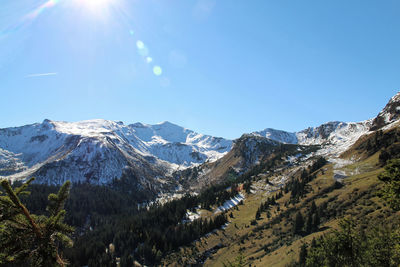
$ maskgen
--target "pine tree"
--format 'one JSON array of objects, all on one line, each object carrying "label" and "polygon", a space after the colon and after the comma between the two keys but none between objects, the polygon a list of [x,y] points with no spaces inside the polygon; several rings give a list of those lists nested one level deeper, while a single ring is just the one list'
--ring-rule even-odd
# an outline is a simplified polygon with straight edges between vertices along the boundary
[{"label": "pine tree", "polygon": [[312,217],[312,232],[314,232],[318,231],[319,226],[320,222],[320,218],[318,212],[317,212],[313,214]]},{"label": "pine tree", "polygon": [[387,200],[392,208],[397,211],[400,210],[400,159],[394,159],[389,161],[385,167],[385,171],[378,175],[378,179],[384,182],[385,186],[383,190],[383,198]]},{"label": "pine tree", "polygon": [[257,220],[259,220],[261,215],[260,208],[259,208],[256,213],[255,218]]},{"label": "pine tree", "polygon": [[309,211],[307,218],[305,230],[306,233],[309,234],[312,232],[313,224],[313,220],[312,222],[313,216],[314,215],[310,212]]},{"label": "pine tree", "polygon": [[317,211],[317,207],[314,200],[313,202],[312,200],[312,203],[310,211],[311,214],[315,213]]},{"label": "pine tree", "polygon": [[270,202],[271,205],[275,205],[276,203],[275,196],[272,196]]},{"label": "pine tree", "polygon": [[296,215],[295,219],[294,226],[293,230],[295,234],[297,234],[301,233],[302,229],[304,225],[304,219],[301,213],[302,212],[298,212]]},{"label": "pine tree", "polygon": [[304,266],[306,265],[307,253],[307,245],[305,244],[304,243],[301,247],[299,255],[299,266]]},{"label": "pine tree", "polygon": [[269,210],[267,210],[267,218],[270,219],[271,218],[271,214]]},{"label": "pine tree", "polygon": [[0,199],[0,264],[12,263],[13,264],[29,264],[29,266],[65,266],[66,262],[59,253],[59,249],[64,246],[72,246],[72,240],[66,235],[73,232],[73,228],[63,223],[66,211],[63,209],[65,201],[69,194],[70,182],[68,181],[62,186],[57,194],[50,194],[48,197],[49,203],[47,209],[49,216],[31,214],[25,206],[20,200],[19,196],[30,193],[25,189],[35,179],[32,178],[14,190],[7,180],[2,180],[1,185],[5,192],[1,192]]}]

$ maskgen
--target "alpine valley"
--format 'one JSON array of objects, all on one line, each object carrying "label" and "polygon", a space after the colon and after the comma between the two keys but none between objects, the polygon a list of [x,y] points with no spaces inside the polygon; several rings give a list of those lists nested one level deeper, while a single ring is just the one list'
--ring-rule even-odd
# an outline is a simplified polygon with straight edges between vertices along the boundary
[{"label": "alpine valley", "polygon": [[[359,122],[328,122],[317,127],[310,127],[298,132],[289,132],[268,128],[256,132],[243,134],[239,139],[233,140],[201,134],[169,122],[152,125],[141,123],[128,124],[100,119],[76,122],[45,121],[25,126],[0,129],[0,177],[18,184],[31,177],[35,177],[31,195],[24,198],[28,208],[37,213],[45,213],[45,197],[68,179],[73,183],[70,199],[66,204],[67,222],[76,227],[74,248],[64,250],[72,266],[142,266],[199,266],[305,266],[323,236],[341,227],[343,218],[352,217],[355,222],[364,221],[363,229],[370,229],[369,221],[379,220],[383,223],[398,221],[400,215],[378,196],[383,184],[377,177],[389,160],[400,157],[400,93],[396,93],[376,117]],[[366,255],[358,260],[367,260]]]}]

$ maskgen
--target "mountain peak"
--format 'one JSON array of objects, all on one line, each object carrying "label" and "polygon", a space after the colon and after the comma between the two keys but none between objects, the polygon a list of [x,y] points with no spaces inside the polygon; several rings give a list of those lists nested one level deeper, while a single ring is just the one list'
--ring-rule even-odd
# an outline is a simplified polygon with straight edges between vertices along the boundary
[{"label": "mountain peak", "polygon": [[153,127],[157,126],[163,128],[168,128],[166,129],[170,128],[173,129],[186,130],[185,128],[176,124],[172,123],[168,121],[162,121],[164,122],[157,123],[151,126],[153,126]]},{"label": "mountain peak", "polygon": [[295,144],[298,142],[297,138],[295,133],[288,132],[271,128],[267,128],[265,129],[257,132],[253,132],[252,135],[260,136],[263,137],[267,138],[271,140],[277,141],[282,143]]},{"label": "mountain peak", "polygon": [[155,124],[158,125],[168,125],[179,126],[175,124],[168,121],[163,121]]},{"label": "mountain peak", "polygon": [[389,103],[394,102],[400,102],[400,91],[396,93],[389,101]]},{"label": "mountain peak", "polygon": [[145,128],[146,126],[146,125],[140,122],[137,122],[135,123],[128,125],[135,128]]},{"label": "mountain peak", "polygon": [[398,92],[392,97],[383,109],[377,116],[373,121],[372,125],[371,130],[377,130],[400,119],[400,92]]},{"label": "mountain peak", "polygon": [[41,125],[42,128],[45,129],[53,129],[54,127],[54,122],[48,119],[44,119]]}]

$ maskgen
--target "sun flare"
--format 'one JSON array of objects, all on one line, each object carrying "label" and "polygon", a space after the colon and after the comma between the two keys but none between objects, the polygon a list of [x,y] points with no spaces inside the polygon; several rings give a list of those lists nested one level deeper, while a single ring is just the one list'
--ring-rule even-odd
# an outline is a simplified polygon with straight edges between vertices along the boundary
[{"label": "sun flare", "polygon": [[88,8],[95,9],[106,8],[108,5],[112,0],[79,0],[81,1],[83,5],[87,6]]},{"label": "sun flare", "polygon": [[107,13],[116,0],[74,0],[79,6],[81,8],[87,11],[95,14],[100,15]]}]

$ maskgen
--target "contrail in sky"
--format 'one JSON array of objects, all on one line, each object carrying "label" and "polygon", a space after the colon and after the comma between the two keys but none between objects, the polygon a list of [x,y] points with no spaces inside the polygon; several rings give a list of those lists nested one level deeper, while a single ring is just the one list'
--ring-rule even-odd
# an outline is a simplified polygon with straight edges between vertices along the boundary
[{"label": "contrail in sky", "polygon": [[49,73],[44,73],[30,74],[24,77],[27,77],[25,78],[35,77],[50,76],[56,75],[59,73],[53,72]]}]

